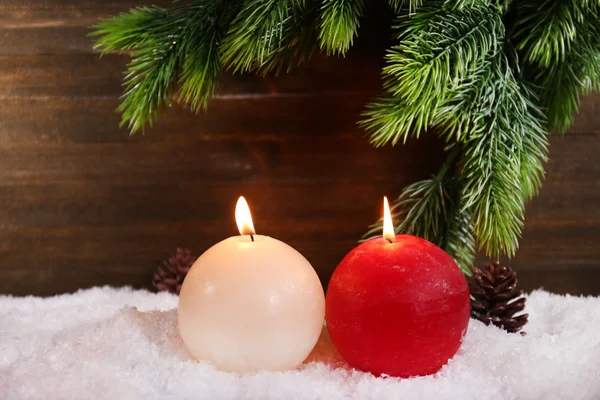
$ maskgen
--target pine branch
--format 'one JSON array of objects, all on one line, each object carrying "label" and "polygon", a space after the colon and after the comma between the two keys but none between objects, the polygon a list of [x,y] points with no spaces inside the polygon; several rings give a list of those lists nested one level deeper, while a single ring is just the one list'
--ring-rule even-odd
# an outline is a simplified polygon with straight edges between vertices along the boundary
[{"label": "pine branch", "polygon": [[[444,115],[454,114],[451,107],[445,105],[451,99],[456,102],[455,86],[460,82],[467,84],[477,72],[489,53],[498,51],[503,35],[503,25],[497,10],[480,5],[471,9],[444,9],[443,13],[436,9],[429,8],[416,14],[402,17],[396,29],[402,32],[399,36],[401,43],[388,52],[388,66],[384,67],[385,85],[388,93],[369,103],[360,124],[370,136],[371,142],[378,146],[390,143],[404,142],[411,136],[418,136],[422,130],[426,130],[431,124],[444,119]],[[456,124],[447,129],[454,129],[465,123],[452,119]]]},{"label": "pine branch", "polygon": [[[413,183],[405,188],[402,193],[392,205],[391,209],[396,226],[395,230],[396,234],[409,234],[418,236],[430,241],[443,249],[453,257],[465,273],[469,274],[475,254],[475,241],[472,231],[470,211],[461,205],[461,183],[450,171],[454,162],[454,158],[459,154],[460,148],[455,146],[449,154],[446,162],[437,175],[429,179]],[[363,238],[369,238],[381,235],[382,218],[377,223],[373,224]]]},{"label": "pine branch", "polygon": [[497,257],[504,251],[511,257],[516,252],[523,225],[524,200],[536,190],[541,179],[539,167],[546,157],[546,140],[540,122],[532,111],[536,107],[516,79],[503,52],[490,61],[491,75],[488,89],[492,95],[488,96],[486,101],[480,104],[481,114],[481,126],[464,141],[465,151],[461,161],[462,175],[465,179],[464,194],[465,203],[464,207],[472,209],[474,229],[479,244],[485,246],[488,256]]},{"label": "pine branch", "polygon": [[408,11],[411,12],[415,11],[418,8],[422,6],[425,0],[388,0],[388,3],[392,9],[397,13],[406,8],[408,8]]},{"label": "pine branch", "polygon": [[562,133],[572,124],[574,114],[578,110],[580,96],[598,88],[600,81],[598,73],[598,59],[600,55],[600,3],[589,0],[578,1],[574,0],[557,2],[538,0],[530,0],[517,3],[515,12],[517,16],[515,26],[512,33],[512,39],[525,62],[524,69],[526,78],[536,86],[540,103],[547,117],[547,128]]},{"label": "pine branch", "polygon": [[400,142],[405,143],[409,137],[419,137],[420,133],[427,130],[432,123],[436,115],[438,108],[438,98],[433,98],[424,106],[416,103],[409,105],[390,94],[386,93],[368,103],[366,109],[361,115],[363,117],[359,124],[369,135],[371,143],[377,147],[387,144],[395,145]]},{"label": "pine branch", "polygon": [[399,32],[400,44],[391,48],[386,57],[388,64],[383,70],[386,89],[395,96],[408,104],[418,103],[426,107],[428,99],[437,98],[444,99],[447,91],[454,81],[461,79],[468,75],[472,69],[482,62],[488,54],[499,47],[504,34],[504,27],[498,11],[487,6],[477,5],[470,8],[454,9],[421,8],[418,13],[401,17],[396,28]]},{"label": "pine branch", "polygon": [[516,49],[522,52],[524,60],[530,63],[546,68],[550,67],[554,63],[562,63],[579,35],[588,28],[586,21],[588,12],[592,11],[586,1],[574,0],[555,1],[551,0],[525,0],[516,3],[516,11],[518,16],[512,36],[516,44]]},{"label": "pine branch", "polygon": [[282,71],[288,72],[295,66],[310,58],[314,52],[318,49],[319,0],[303,0],[295,9],[294,18],[285,33],[285,35],[276,54],[255,71],[263,75],[270,72],[278,74]]},{"label": "pine branch", "polygon": [[321,9],[321,20],[319,40],[321,49],[325,49],[328,54],[345,54],[351,46],[354,38],[357,34],[357,30],[359,26],[359,19],[362,14],[364,6],[364,0],[324,0]]},{"label": "pine branch", "polygon": [[[522,228],[525,201],[536,194],[543,179],[548,143],[543,126],[563,132],[570,124],[579,106],[579,96],[600,89],[600,4],[599,0],[521,0],[387,0],[398,15],[396,27],[398,44],[387,51],[387,66],[383,69],[385,93],[369,103],[360,122],[376,146],[400,143],[433,127],[450,145],[449,160],[436,177],[407,186],[394,205],[396,217],[402,219],[396,231],[424,236],[449,252],[468,274],[477,242],[490,256],[515,253]],[[235,72],[278,73],[309,57],[319,46],[330,54],[344,54],[352,45],[366,1],[362,0],[190,0],[172,8],[140,7],[94,26],[95,47],[103,52],[125,51],[133,55],[124,82],[125,92],[119,109],[132,132],[152,123],[174,98],[197,112],[205,107],[213,94],[222,65]],[[505,37],[505,25],[511,34]]]},{"label": "pine branch", "polygon": [[122,125],[127,123],[132,133],[142,129],[146,124],[151,125],[171,102],[177,88],[181,87],[181,101],[189,105],[195,111],[205,107],[213,92],[220,67],[219,56],[219,45],[221,36],[234,10],[226,7],[225,2],[216,2],[209,0],[198,0],[191,3],[173,8],[168,10],[156,7],[140,7],[101,22],[95,26],[92,35],[97,38],[96,47],[104,52],[132,50],[132,60],[129,64],[124,82],[125,89],[122,102],[118,108],[122,115]]},{"label": "pine branch", "polygon": [[439,246],[452,256],[463,272],[467,275],[471,275],[471,269],[475,260],[476,250],[476,240],[473,232],[472,217],[470,209],[462,207],[461,198],[461,189],[460,180],[448,189],[449,197],[453,200],[448,202],[448,209],[447,226],[445,230],[445,234],[441,239]]},{"label": "pine branch", "polygon": [[548,160],[548,144],[547,133],[543,128],[545,121],[545,116],[542,112],[536,105],[539,101],[534,91],[524,83],[520,83],[521,90],[526,99],[530,99],[527,103],[527,110],[531,117],[530,119],[524,119],[524,132],[526,133],[523,137],[523,150],[521,153],[521,184],[524,200],[530,200],[537,195],[541,186],[545,176],[544,165]]},{"label": "pine branch", "polygon": [[316,35],[317,8],[314,1],[306,0],[245,0],[241,10],[232,23],[223,44],[222,51],[222,59],[227,68],[235,72],[257,71],[264,74],[274,69],[280,69],[284,64],[288,64],[288,69],[293,62],[310,56],[315,45],[314,35]]},{"label": "pine branch", "polygon": [[472,135],[477,133],[481,126],[483,118],[486,118],[493,113],[493,109],[484,109],[480,106],[495,95],[495,89],[492,83],[493,77],[491,64],[498,53],[488,55],[486,60],[463,79],[458,81],[453,87],[446,102],[441,106],[437,108],[433,121],[440,135],[448,141],[464,141]]},{"label": "pine branch", "polygon": [[224,37],[225,29],[230,23],[235,15],[236,9],[225,7],[216,7],[211,10],[202,9],[189,19],[185,28],[185,35],[191,38],[203,38],[199,40],[190,40],[184,39],[183,58],[179,81],[180,91],[178,100],[188,104],[193,112],[207,109],[208,101],[213,97],[217,79],[221,66],[219,52],[221,43]]},{"label": "pine branch", "polygon": [[597,75],[598,61],[600,51],[592,47],[591,42],[581,44],[578,49],[566,56],[566,60],[544,69],[532,67],[530,79],[538,89],[538,97],[548,119],[548,129],[554,129],[561,134],[573,123],[574,115],[579,109],[581,95],[586,94],[593,90],[598,90],[598,84],[599,80]]},{"label": "pine branch", "polygon": [[97,39],[93,47],[96,50],[100,50],[102,55],[109,52],[129,50],[133,49],[143,43],[152,39],[147,31],[155,26],[156,21],[162,20],[168,17],[167,10],[154,6],[150,7],[140,7],[133,9],[129,12],[119,14],[119,16],[107,19],[92,27],[93,32],[89,35]]},{"label": "pine branch", "polygon": [[147,123],[151,125],[161,111],[170,103],[172,94],[175,88],[177,71],[179,67],[179,58],[176,53],[172,41],[161,37],[156,34],[165,27],[169,27],[171,18],[166,10],[155,7],[150,8],[142,7],[104,21],[94,27],[92,35],[100,36],[95,47],[101,48],[103,52],[136,49],[133,53],[133,60],[129,63],[124,85],[125,89],[124,99],[117,109],[123,113],[121,125],[127,123],[132,132],[139,130]]},{"label": "pine branch", "polygon": [[[489,6],[492,0],[388,0],[388,3],[392,9],[397,13],[404,11],[408,11],[409,14],[416,12],[420,7],[425,6],[441,8],[445,7],[449,9],[458,9],[480,5]],[[503,0],[504,2],[509,0]]]}]

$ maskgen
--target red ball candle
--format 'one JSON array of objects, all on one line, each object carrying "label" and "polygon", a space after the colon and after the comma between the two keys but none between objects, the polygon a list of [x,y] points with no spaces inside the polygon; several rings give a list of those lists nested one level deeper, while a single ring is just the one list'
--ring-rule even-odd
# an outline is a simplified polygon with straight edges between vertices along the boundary
[{"label": "red ball candle", "polygon": [[430,242],[411,235],[394,235],[388,208],[384,224],[384,238],[375,238],[361,244],[350,252],[341,262],[332,275],[326,295],[326,323],[332,342],[344,359],[355,368],[378,375],[385,374],[398,377],[408,377],[435,373],[453,357],[459,348],[467,329],[470,311],[470,297],[466,279],[453,259],[445,252]]}]

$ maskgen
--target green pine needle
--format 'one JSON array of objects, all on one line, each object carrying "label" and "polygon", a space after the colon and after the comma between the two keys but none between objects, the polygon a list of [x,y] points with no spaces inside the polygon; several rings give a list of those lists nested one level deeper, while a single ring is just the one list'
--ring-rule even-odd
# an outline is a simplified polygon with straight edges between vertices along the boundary
[{"label": "green pine needle", "polygon": [[303,2],[299,2],[294,9],[294,17],[285,32],[285,35],[279,47],[276,51],[276,54],[261,65],[252,71],[262,75],[272,72],[278,74],[282,71],[288,72],[295,66],[310,58],[314,52],[318,49],[318,40],[319,10],[317,0],[306,0]]},{"label": "green pine needle", "polygon": [[433,98],[443,101],[448,91],[455,81],[462,79],[466,76],[492,52],[500,46],[504,33],[504,27],[498,10],[487,6],[477,5],[470,8],[458,9],[445,8],[442,12],[435,8],[422,8],[417,14],[411,14],[401,18],[396,28],[399,32],[400,44],[391,48],[386,57],[388,64],[383,70],[386,90],[409,105],[415,103],[419,104]]},{"label": "green pine needle", "polygon": [[171,102],[176,90],[180,88],[180,100],[191,107],[194,112],[204,108],[213,94],[218,73],[220,69],[219,46],[221,36],[231,14],[231,9],[227,9],[223,3],[209,0],[198,0],[191,3],[173,8],[168,10],[156,7],[140,7],[101,22],[93,28],[92,36],[98,39],[94,47],[104,52],[130,50],[132,58],[125,75],[123,100],[118,109],[122,114],[122,125],[127,124],[132,133],[142,129],[147,124],[151,126],[161,113]]},{"label": "green pine needle", "polygon": [[[383,72],[385,92],[368,104],[361,122],[374,146],[403,143],[430,129],[448,141],[448,160],[436,177],[407,186],[394,204],[397,232],[415,234],[436,243],[454,257],[468,274],[477,245],[491,256],[515,255],[523,226],[525,202],[537,194],[543,180],[548,151],[547,130],[563,132],[573,123],[573,114],[578,110],[580,96],[600,89],[600,1],[596,0],[387,0],[397,15],[394,38],[398,43],[388,51]],[[122,121],[134,132],[153,123],[174,98],[196,112],[205,109],[213,94],[222,67],[234,72],[277,73],[301,62],[319,48],[328,54],[345,54],[355,39],[364,8],[369,4],[363,0],[188,0],[169,9],[142,6],[97,24],[91,34],[96,41],[95,48],[103,52],[126,52],[133,57],[127,68],[121,105]],[[379,224],[370,233],[379,233]]]},{"label": "green pine needle", "polygon": [[409,9],[409,12],[413,12],[418,8],[422,6],[425,0],[388,0],[388,3],[393,10],[398,14],[402,9],[407,8]]},{"label": "green pine needle", "polygon": [[[567,56],[566,60],[544,69],[538,68],[531,68],[538,73],[530,78],[538,89],[538,96],[548,119],[548,129],[555,129],[557,133],[563,134],[573,123],[574,115],[578,110],[580,103],[580,96],[588,93],[593,90],[598,90],[598,61],[600,57],[600,51],[593,47],[593,43],[587,42]],[[598,41],[600,47],[600,35]]]},{"label": "green pine needle", "polygon": [[407,139],[413,136],[418,138],[422,131],[426,131],[436,115],[437,105],[437,98],[431,98],[424,102],[426,104],[419,104],[407,105],[390,94],[385,94],[373,100],[366,106],[366,110],[362,113],[363,119],[358,123],[369,135],[370,141],[374,146],[379,147],[388,144],[396,145],[398,142],[406,143]]},{"label": "green pine needle", "polygon": [[325,49],[328,54],[345,54],[351,46],[356,35],[359,24],[359,19],[362,14],[364,4],[364,0],[323,0],[319,38],[321,49]]},{"label": "green pine needle", "polygon": [[516,10],[517,19],[511,37],[525,62],[524,69],[527,79],[531,81],[537,89],[537,93],[541,107],[547,116],[547,129],[563,133],[573,122],[573,116],[578,110],[580,96],[598,88],[598,61],[600,54],[600,3],[589,0],[578,1],[574,0],[557,2],[548,0],[528,0],[517,3]]},{"label": "green pine needle", "polygon": [[141,7],[133,9],[127,13],[122,13],[115,17],[104,20],[100,23],[92,27],[93,32],[89,35],[97,39],[93,47],[96,50],[100,50],[102,54],[109,52],[121,51],[133,49],[150,39],[148,29],[152,27],[155,21],[169,17],[167,11],[155,6],[151,7]]},{"label": "green pine needle", "polygon": [[[472,232],[471,217],[469,210],[461,205],[461,182],[448,173],[454,158],[458,155],[459,148],[455,148],[450,154],[446,163],[435,177],[414,183],[406,187],[398,198],[391,206],[396,234],[409,234],[421,237],[432,242],[450,254],[465,273],[470,275],[470,269],[475,256],[475,239]],[[376,223],[371,225],[369,231],[362,237],[366,239],[382,235],[382,218]]]},{"label": "green pine needle", "polygon": [[[440,124],[443,130],[460,136],[472,121],[468,112],[456,113],[457,104],[462,102],[464,107],[474,104],[464,93],[482,72],[482,65],[488,54],[498,52],[503,34],[503,27],[498,10],[480,5],[472,9],[453,9],[441,14],[435,8],[402,18],[397,28],[401,33],[400,37],[401,43],[388,53],[389,65],[383,69],[388,93],[372,101],[367,107],[360,125],[364,127],[374,145],[379,146],[389,143],[393,145],[407,140],[411,136],[417,136],[432,124]],[[458,26],[455,30],[446,28],[454,24]],[[431,47],[432,40],[439,44]],[[488,17],[485,24],[481,20]],[[488,25],[489,17],[493,22]],[[428,51],[423,54],[423,47]]]},{"label": "green pine needle", "polygon": [[233,72],[242,72],[255,71],[265,73],[288,64],[288,70],[292,62],[311,56],[315,43],[314,36],[317,31],[315,25],[317,16],[315,2],[307,0],[244,0],[242,8],[234,20],[223,42],[222,53],[222,59],[225,66]]},{"label": "green pine needle", "polygon": [[[536,107],[519,84],[504,53],[501,53],[489,62],[491,78],[488,82],[490,94],[480,105],[481,115],[479,129],[463,142],[466,149],[461,160],[461,167],[465,182],[464,191],[465,207],[472,209],[475,234],[481,246],[485,246],[487,254],[493,257],[498,257],[504,252],[510,256],[515,254],[523,226],[524,202],[537,188],[541,179],[539,167],[546,158],[546,139],[541,123],[532,111]],[[526,157],[522,156],[529,151]]]},{"label": "green pine needle", "polygon": [[565,57],[570,51],[572,45],[585,27],[585,16],[588,11],[588,5],[583,5],[584,1],[568,0],[561,1],[549,0],[526,0],[517,2],[516,11],[519,17],[515,25],[515,31],[513,35],[516,39],[516,49],[522,51],[527,62],[546,68],[550,67],[553,63],[560,63],[565,61]]}]

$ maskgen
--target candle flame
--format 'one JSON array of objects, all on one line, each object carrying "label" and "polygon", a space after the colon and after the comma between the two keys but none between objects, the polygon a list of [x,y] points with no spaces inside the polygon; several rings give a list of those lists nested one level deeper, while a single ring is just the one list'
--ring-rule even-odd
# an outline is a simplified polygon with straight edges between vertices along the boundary
[{"label": "candle flame", "polygon": [[237,202],[235,212],[235,217],[238,228],[241,235],[254,235],[255,231],[250,211],[248,204],[246,200],[243,196],[240,196]]},{"label": "candle flame", "polygon": [[385,195],[383,200],[384,204],[384,208],[383,227],[383,238],[391,242],[395,242],[395,236],[394,229],[387,197]]}]

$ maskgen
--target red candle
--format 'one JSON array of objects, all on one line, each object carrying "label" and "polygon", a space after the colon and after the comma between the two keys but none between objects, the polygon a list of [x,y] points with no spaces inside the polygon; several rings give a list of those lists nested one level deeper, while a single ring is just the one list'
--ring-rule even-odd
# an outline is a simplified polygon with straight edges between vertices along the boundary
[{"label": "red candle", "polygon": [[405,377],[432,374],[439,370],[457,351],[467,330],[470,311],[470,300],[468,287],[465,277],[451,257],[432,243],[411,235],[394,235],[388,207],[384,221],[384,237],[372,239],[361,244],[350,252],[341,262],[334,272],[329,284],[326,297],[326,323],[332,342],[344,359],[353,367],[378,375],[385,374],[398,377]]}]

